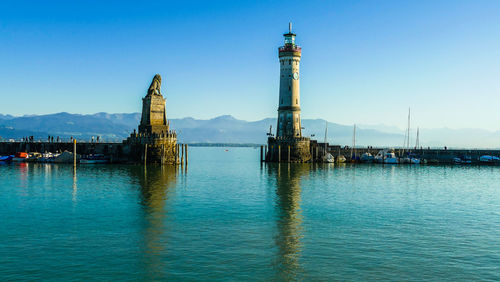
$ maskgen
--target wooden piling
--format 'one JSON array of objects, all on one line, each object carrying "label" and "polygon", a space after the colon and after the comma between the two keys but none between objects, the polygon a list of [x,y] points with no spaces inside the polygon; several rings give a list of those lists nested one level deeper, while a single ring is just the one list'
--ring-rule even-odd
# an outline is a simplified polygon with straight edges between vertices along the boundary
[{"label": "wooden piling", "polygon": [[188,162],[188,144],[185,144],[185,164],[187,168]]},{"label": "wooden piling", "polygon": [[184,164],[184,144],[181,144],[181,166],[185,165]]},{"label": "wooden piling", "polygon": [[262,164],[263,160],[263,147],[261,144],[260,149],[260,161]]},{"label": "wooden piling", "polygon": [[162,144],[161,149],[161,165],[165,164],[164,163],[165,150],[164,149],[164,144]]},{"label": "wooden piling", "polygon": [[179,162],[179,144],[176,144],[174,147],[175,165],[176,164],[180,163]]},{"label": "wooden piling", "polygon": [[75,167],[77,162],[76,147],[76,139],[74,139],[73,142],[73,163]]},{"label": "wooden piling", "polygon": [[278,162],[281,162],[281,147],[282,146],[278,145]]},{"label": "wooden piling", "polygon": [[288,163],[290,163],[290,152],[291,154],[290,150],[290,148],[291,150],[290,145],[288,145]]},{"label": "wooden piling", "polygon": [[147,156],[148,146],[149,145],[145,144],[144,157],[144,165],[148,164],[147,163]]}]

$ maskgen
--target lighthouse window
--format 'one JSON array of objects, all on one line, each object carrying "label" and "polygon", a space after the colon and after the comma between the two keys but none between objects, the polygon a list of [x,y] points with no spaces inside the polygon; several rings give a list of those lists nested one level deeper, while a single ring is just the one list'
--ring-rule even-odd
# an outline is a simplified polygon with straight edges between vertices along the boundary
[{"label": "lighthouse window", "polygon": [[291,60],[288,61],[289,65],[291,65]]},{"label": "lighthouse window", "polygon": [[291,90],[291,86],[289,84],[289,92]]},{"label": "lighthouse window", "polygon": [[296,104],[298,104],[298,99],[296,99]]}]

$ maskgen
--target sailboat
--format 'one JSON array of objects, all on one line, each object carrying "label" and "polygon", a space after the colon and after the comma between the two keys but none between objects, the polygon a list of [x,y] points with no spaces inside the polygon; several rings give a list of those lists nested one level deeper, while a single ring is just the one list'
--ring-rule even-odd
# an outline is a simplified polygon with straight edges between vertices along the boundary
[{"label": "sailboat", "polygon": [[327,128],[328,122],[326,122],[325,131],[324,147],[324,151],[323,162],[328,163],[334,163],[335,159],[334,159],[333,155],[330,154],[327,149]]},{"label": "sailboat", "polygon": [[[405,134],[405,143],[403,147],[403,157],[404,155],[405,147],[407,151],[407,156],[402,159],[400,163],[416,164],[420,164],[421,162],[419,158],[414,154],[411,152],[410,147],[410,132],[411,110],[409,107],[408,116],[408,123],[407,128]],[[419,140],[419,130],[417,127],[416,147],[418,146]]]},{"label": "sailboat", "polygon": [[353,143],[351,149],[351,162],[356,162],[358,160],[356,156],[356,147],[355,149],[356,143],[356,124],[354,124],[353,131]]},{"label": "sailboat", "polygon": [[[410,154],[410,163],[413,164],[420,164],[422,160],[419,158],[414,154]],[[415,148],[416,149],[418,149],[419,145],[419,128],[417,127],[416,139]]]}]

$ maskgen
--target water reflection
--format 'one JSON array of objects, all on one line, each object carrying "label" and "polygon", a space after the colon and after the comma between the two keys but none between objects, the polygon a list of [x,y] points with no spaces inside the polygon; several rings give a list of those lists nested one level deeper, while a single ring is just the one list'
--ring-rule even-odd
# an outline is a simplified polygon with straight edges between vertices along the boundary
[{"label": "water reflection", "polygon": [[278,252],[274,266],[279,280],[291,280],[298,279],[302,271],[299,260],[300,258],[302,246],[301,240],[303,236],[302,223],[303,219],[300,206],[301,196],[301,191],[300,182],[302,177],[307,175],[313,167],[309,164],[268,164],[267,167],[270,179],[276,179],[276,210],[277,218],[276,222],[277,226],[277,232],[275,236],[275,241],[278,248]]},{"label": "water reflection", "polygon": [[77,168],[75,165],[73,168],[73,177],[72,194],[72,200],[74,204],[76,203],[77,199],[77,193],[78,189],[77,184]]},{"label": "water reflection", "polygon": [[167,227],[165,226],[168,214],[168,209],[167,205],[169,193],[169,188],[174,186],[176,181],[177,168],[174,166],[138,166],[136,167],[131,167],[130,171],[135,180],[137,180],[140,188],[140,199],[144,214],[143,241],[141,245],[142,251],[144,255],[144,265],[148,280],[153,280],[165,278],[166,265],[167,261],[164,257],[165,255],[166,238],[165,233]]}]

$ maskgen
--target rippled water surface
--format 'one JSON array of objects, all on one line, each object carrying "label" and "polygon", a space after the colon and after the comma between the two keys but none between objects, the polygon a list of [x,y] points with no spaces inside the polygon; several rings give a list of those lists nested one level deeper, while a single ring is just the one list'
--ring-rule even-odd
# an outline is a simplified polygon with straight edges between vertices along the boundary
[{"label": "rippled water surface", "polygon": [[74,172],[72,165],[13,164],[0,166],[0,279],[28,279],[61,280],[77,279],[110,280],[134,279],[145,280],[175,279],[200,280],[210,279],[259,280],[355,280],[366,279],[415,280],[500,280],[500,167],[346,165],[342,166],[301,164],[261,165],[258,161],[259,150],[248,148],[190,148],[190,161],[188,170],[166,166],[79,165]]}]

